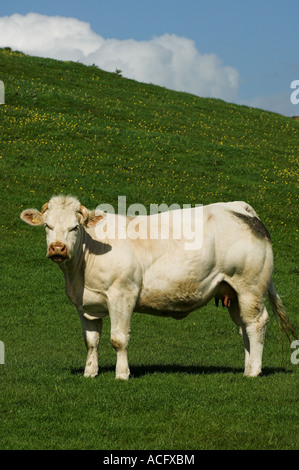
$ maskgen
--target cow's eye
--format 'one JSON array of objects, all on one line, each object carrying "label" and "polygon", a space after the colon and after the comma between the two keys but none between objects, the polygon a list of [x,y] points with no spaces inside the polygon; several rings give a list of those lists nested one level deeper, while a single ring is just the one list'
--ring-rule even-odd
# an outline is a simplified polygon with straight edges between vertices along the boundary
[{"label": "cow's eye", "polygon": [[75,226],[68,231],[72,232],[73,231],[77,231],[79,227],[79,225],[77,225]]},{"label": "cow's eye", "polygon": [[44,226],[46,229],[53,230],[49,225],[45,223]]}]

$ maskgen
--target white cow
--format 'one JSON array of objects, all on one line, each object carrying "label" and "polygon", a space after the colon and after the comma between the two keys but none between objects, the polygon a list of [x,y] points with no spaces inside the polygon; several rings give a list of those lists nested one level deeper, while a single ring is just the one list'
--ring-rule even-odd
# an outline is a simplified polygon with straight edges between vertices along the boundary
[{"label": "white cow", "polygon": [[[130,373],[127,356],[132,311],[182,318],[215,298],[216,306],[220,299],[223,306],[227,307],[232,319],[239,327],[244,340],[245,354],[245,376],[258,376],[261,372],[263,344],[268,315],[264,302],[267,292],[272,307],[283,327],[295,335],[288,321],[281,301],[274,288],[272,280],[273,258],[270,235],[251,206],[243,202],[218,203],[192,209],[185,209],[148,216],[129,217],[87,210],[76,198],[69,196],[54,196],[40,211],[29,209],[22,212],[21,219],[31,225],[45,226],[47,235],[47,257],[58,264],[65,276],[66,294],[78,310],[82,323],[87,352],[87,359],[84,375],[89,378],[98,375],[98,348],[101,332],[102,318],[109,314],[111,323],[111,342],[117,353],[116,379],[128,379]],[[186,244],[186,238],[183,234],[180,238],[175,235],[185,222],[187,211],[191,214],[194,226],[201,231],[202,235],[194,249]],[[122,236],[133,222],[134,231],[147,236]],[[168,223],[169,237],[161,236]]]}]

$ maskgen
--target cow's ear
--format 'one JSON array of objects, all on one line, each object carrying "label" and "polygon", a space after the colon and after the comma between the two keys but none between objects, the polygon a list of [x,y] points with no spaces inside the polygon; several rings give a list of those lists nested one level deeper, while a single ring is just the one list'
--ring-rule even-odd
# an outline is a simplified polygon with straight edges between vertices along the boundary
[{"label": "cow's ear", "polygon": [[27,209],[22,212],[20,216],[22,220],[30,225],[35,226],[42,226],[44,223],[43,219],[43,215],[38,211],[35,209]]},{"label": "cow's ear", "polygon": [[87,221],[86,224],[88,226],[94,226],[101,220],[105,217],[105,212],[94,210],[89,212],[89,216]]},{"label": "cow's ear", "polygon": [[80,205],[80,209],[79,213],[82,217],[81,223],[86,226],[93,226],[97,224],[105,215],[105,213],[101,211],[96,210],[90,211],[85,207],[82,205]]},{"label": "cow's ear", "polygon": [[80,207],[79,212],[78,210],[79,221],[82,225],[86,225],[86,223],[88,219],[89,215],[89,211],[86,207],[81,204]]}]

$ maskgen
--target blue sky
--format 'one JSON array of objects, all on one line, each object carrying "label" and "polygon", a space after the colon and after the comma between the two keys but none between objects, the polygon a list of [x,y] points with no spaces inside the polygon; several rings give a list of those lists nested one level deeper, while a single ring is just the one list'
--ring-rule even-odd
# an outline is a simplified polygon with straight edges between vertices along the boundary
[{"label": "blue sky", "polygon": [[[291,103],[291,82],[299,79],[299,35],[298,0],[153,0],[149,1],[135,0],[87,0],[83,1],[71,0],[44,2],[33,0],[11,0],[0,6],[0,19],[4,20],[14,14],[27,15],[30,11],[42,15],[74,18],[90,25],[90,31],[84,33],[86,41],[98,40],[98,50],[86,49],[82,61],[87,63],[92,60],[104,68],[115,67],[107,60],[115,54],[125,75],[145,81],[147,76],[154,82],[172,88],[209,96],[214,95],[227,100],[263,108],[289,115],[299,115],[299,106]],[[27,30],[27,36],[22,36],[17,49],[38,54],[43,56],[43,52],[28,46],[26,37],[31,33]],[[0,47],[7,41],[13,44],[4,44],[14,48],[14,42],[3,28],[4,23],[0,21]],[[176,64],[170,71],[165,68],[168,61]],[[81,60],[81,56],[71,55],[70,60]],[[142,72],[144,54],[149,54]],[[203,79],[207,81],[200,87],[195,84]],[[209,86],[208,81],[215,81],[215,86]],[[39,41],[36,37],[31,40],[38,45]],[[157,71],[154,63],[157,52]],[[107,39],[119,40],[112,44]],[[189,39],[184,43],[177,38]],[[203,68],[209,73],[201,75]],[[163,39],[152,42],[154,37]],[[71,28],[71,22],[63,27]],[[190,53],[190,60],[184,57]],[[68,58],[61,54],[58,58]],[[42,29],[48,29],[45,23]],[[149,63],[153,73],[149,72]],[[178,62],[182,63],[181,69]]]}]

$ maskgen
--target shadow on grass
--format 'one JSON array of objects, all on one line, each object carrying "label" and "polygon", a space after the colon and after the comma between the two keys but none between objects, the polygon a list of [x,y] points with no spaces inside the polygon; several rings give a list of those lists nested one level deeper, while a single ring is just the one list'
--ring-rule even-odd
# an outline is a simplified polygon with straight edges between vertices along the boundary
[{"label": "shadow on grass", "polygon": [[[202,375],[229,374],[244,374],[244,368],[239,368],[220,366],[187,366],[175,364],[152,364],[150,365],[131,365],[130,368],[132,378],[138,378],[146,375],[158,373],[165,374],[173,374],[180,373],[178,374]],[[294,371],[280,367],[265,367],[262,372],[262,376],[270,376],[279,373],[289,374]],[[107,372],[115,372],[115,366],[104,366],[99,368],[99,374]],[[71,368],[71,375],[83,375],[84,371],[84,368]]]}]

